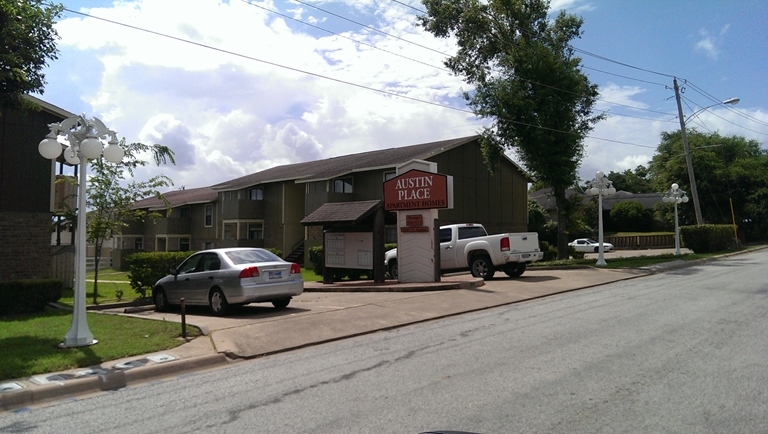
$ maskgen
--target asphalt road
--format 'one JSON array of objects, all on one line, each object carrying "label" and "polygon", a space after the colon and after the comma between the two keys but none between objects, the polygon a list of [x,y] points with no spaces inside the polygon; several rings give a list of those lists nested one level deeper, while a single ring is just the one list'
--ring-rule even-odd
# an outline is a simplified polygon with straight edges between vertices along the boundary
[{"label": "asphalt road", "polygon": [[[179,378],[58,405],[0,416],[0,432],[51,433],[155,432],[172,433],[268,432],[417,433],[435,428],[491,433],[527,432],[768,432],[768,283],[765,278],[768,252],[763,251],[660,274],[426,323],[235,364],[228,368]],[[509,283],[491,281],[488,286]]]}]

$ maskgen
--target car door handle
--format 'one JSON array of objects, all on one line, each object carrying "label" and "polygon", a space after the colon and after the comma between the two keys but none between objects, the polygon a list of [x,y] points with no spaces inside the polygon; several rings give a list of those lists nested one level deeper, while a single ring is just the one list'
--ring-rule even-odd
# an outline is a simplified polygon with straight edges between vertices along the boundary
[{"label": "car door handle", "polygon": [[449,250],[453,248],[450,246],[448,246],[444,249]]}]

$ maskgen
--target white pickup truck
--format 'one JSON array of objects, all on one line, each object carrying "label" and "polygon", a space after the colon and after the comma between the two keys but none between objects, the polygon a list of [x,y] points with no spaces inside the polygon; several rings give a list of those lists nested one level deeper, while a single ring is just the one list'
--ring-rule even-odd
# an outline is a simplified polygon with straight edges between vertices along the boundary
[{"label": "white pickup truck", "polygon": [[[442,226],[439,234],[440,242],[440,263],[442,272],[469,269],[473,276],[482,278],[486,280],[492,279],[496,270],[501,268],[509,277],[520,277],[526,269],[526,264],[541,260],[544,254],[539,250],[538,234],[534,232],[488,235],[484,227],[479,224],[468,223]],[[397,278],[398,269],[397,260],[397,248],[385,252],[385,260],[386,268],[392,278]]]}]

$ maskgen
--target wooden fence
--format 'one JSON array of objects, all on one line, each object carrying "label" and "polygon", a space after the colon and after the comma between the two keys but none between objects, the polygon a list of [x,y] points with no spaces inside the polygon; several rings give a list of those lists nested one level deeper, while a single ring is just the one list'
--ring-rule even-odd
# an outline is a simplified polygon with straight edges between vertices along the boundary
[{"label": "wooden fence", "polygon": [[665,248],[671,248],[675,247],[675,238],[673,234],[667,234],[665,235],[648,235],[626,236],[612,236],[604,237],[604,241],[613,244],[615,249],[625,250],[642,249]]}]

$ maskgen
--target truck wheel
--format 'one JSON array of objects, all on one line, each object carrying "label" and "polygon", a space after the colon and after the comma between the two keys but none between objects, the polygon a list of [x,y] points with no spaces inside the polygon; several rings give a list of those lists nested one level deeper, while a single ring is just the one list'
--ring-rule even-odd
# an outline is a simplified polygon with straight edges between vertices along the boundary
[{"label": "truck wheel", "polygon": [[475,277],[483,278],[485,280],[491,280],[495,272],[495,269],[489,257],[487,256],[475,256],[471,261],[470,266],[471,274]]},{"label": "truck wheel", "polygon": [[505,265],[504,269],[503,269],[506,275],[512,278],[520,277],[526,270],[526,266],[525,262],[520,264],[509,264]]},{"label": "truck wheel", "polygon": [[396,260],[392,260],[390,263],[389,268],[389,274],[392,279],[398,279],[398,265]]}]

